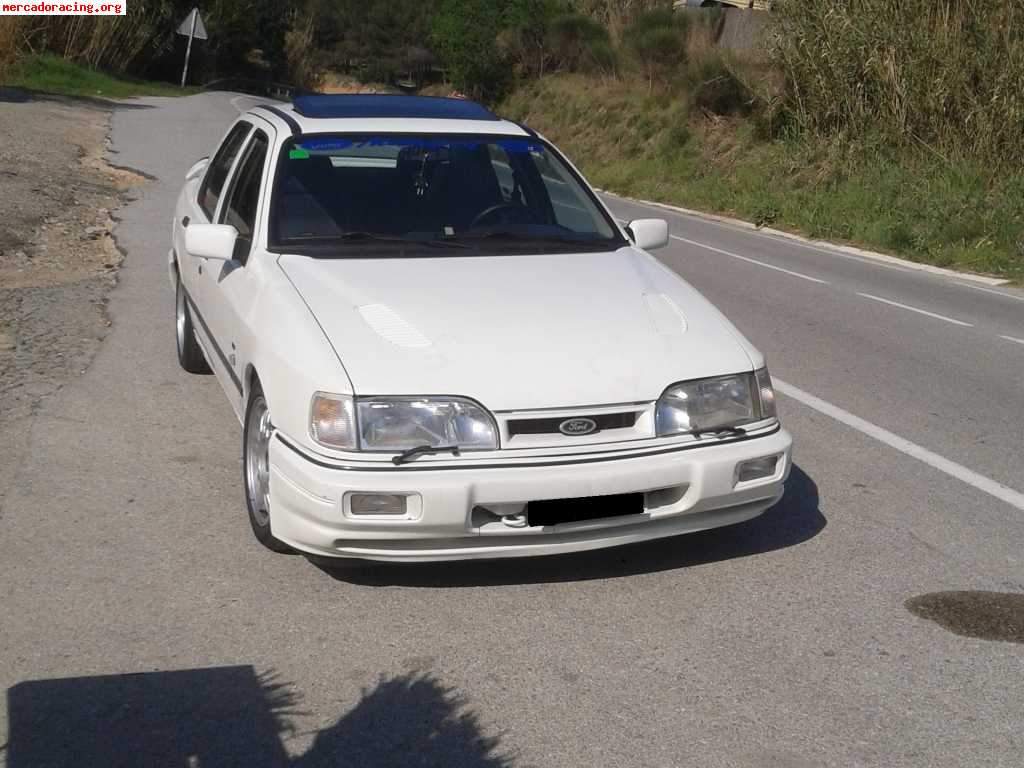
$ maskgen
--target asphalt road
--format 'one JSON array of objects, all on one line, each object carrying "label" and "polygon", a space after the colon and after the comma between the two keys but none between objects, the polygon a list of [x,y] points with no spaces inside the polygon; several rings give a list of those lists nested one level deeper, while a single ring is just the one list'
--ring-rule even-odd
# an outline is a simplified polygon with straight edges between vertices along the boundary
[{"label": "asphalt road", "polygon": [[[796,465],[783,502],[741,526],[644,546],[553,559],[327,573],[298,556],[273,556],[251,540],[241,492],[240,428],[212,377],[191,377],[177,369],[165,259],[173,201],[188,165],[211,149],[244,99],[203,94],[114,113],[112,161],[156,176],[123,210],[115,235],[128,254],[109,307],[114,325],[90,371],[48,400],[35,419],[23,462],[0,516],[0,688],[0,760],[15,768],[41,765],[57,754],[67,765],[266,766],[1018,766],[1024,751],[1024,646],[955,635],[906,611],[905,599],[941,590],[1024,591],[1024,450],[1024,343],[1024,294],[834,254],[686,216],[668,215],[676,240],[658,255],[713,300],[767,354],[780,387],[782,415],[796,442]],[[667,214],[616,200],[612,207],[624,218]]]}]

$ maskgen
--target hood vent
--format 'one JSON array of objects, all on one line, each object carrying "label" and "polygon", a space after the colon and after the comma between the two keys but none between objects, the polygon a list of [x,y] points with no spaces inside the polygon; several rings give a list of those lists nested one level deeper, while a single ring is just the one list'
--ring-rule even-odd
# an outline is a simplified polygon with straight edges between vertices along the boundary
[{"label": "hood vent", "polygon": [[356,308],[365,322],[380,336],[389,342],[398,346],[408,348],[425,348],[431,346],[431,341],[418,330],[388,306],[380,303],[360,306]]}]

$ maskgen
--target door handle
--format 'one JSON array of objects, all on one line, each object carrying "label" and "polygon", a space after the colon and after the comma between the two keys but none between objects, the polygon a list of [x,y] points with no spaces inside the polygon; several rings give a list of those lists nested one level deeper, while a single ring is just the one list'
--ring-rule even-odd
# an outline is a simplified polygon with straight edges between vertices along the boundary
[{"label": "door handle", "polygon": [[181,225],[184,227],[188,227],[190,222],[190,217],[186,215],[181,221]]}]

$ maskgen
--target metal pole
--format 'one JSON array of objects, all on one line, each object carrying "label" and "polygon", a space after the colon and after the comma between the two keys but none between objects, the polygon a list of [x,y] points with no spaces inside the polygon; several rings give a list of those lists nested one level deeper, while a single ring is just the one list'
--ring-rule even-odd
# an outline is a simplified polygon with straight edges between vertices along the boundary
[{"label": "metal pole", "polygon": [[194,8],[192,12],[192,20],[190,28],[184,65],[181,82],[181,88],[185,87],[191,48],[196,26],[198,15],[198,10]]}]

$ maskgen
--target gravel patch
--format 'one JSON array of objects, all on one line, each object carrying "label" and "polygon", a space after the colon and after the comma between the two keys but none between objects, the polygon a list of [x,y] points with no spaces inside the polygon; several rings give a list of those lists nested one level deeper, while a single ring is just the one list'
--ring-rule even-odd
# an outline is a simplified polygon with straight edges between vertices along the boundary
[{"label": "gravel patch", "polygon": [[44,96],[12,97],[9,91],[0,94],[0,210],[5,211],[0,223],[0,436],[10,448],[0,460],[0,502],[19,465],[18,453],[27,436],[28,419],[55,390],[88,368],[111,323],[105,312],[106,296],[114,285],[122,256],[114,239],[112,211],[119,207],[128,191],[146,180],[129,170],[114,168],[106,164],[110,114],[118,104]]}]

